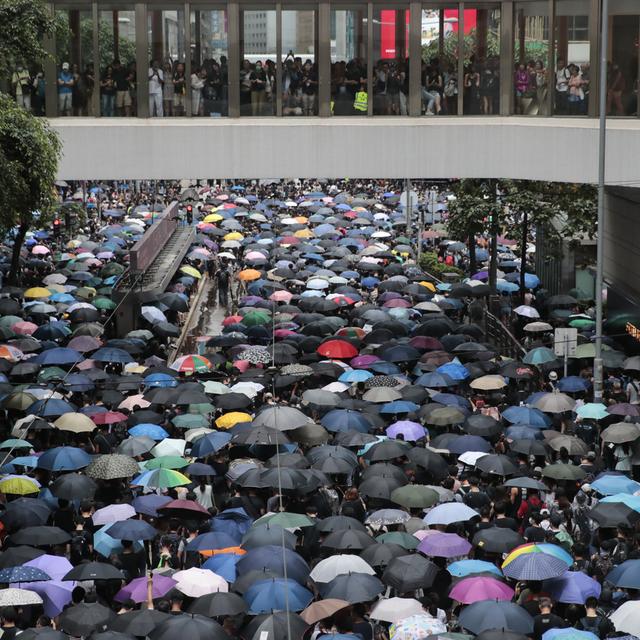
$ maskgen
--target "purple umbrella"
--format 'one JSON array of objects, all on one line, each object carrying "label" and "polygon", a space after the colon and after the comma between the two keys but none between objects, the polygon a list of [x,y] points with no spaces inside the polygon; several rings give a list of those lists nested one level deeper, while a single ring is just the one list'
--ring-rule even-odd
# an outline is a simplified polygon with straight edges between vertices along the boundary
[{"label": "purple umbrella", "polygon": [[169,497],[155,494],[150,494],[137,497],[133,500],[133,506],[137,513],[154,517],[158,517],[159,515],[157,509],[163,506],[173,499]]},{"label": "purple umbrella", "polygon": [[389,438],[397,438],[400,434],[405,441],[416,441],[425,437],[427,432],[421,424],[407,420],[403,420],[401,421],[397,421],[386,429],[386,433]]},{"label": "purple umbrella", "polygon": [[545,581],[543,587],[551,596],[555,600],[562,603],[575,604],[584,604],[585,600],[591,596],[599,598],[601,591],[601,586],[597,581],[583,573],[576,571],[568,571],[562,575]]},{"label": "purple umbrella", "polygon": [[59,615],[63,610],[65,606],[71,602],[72,598],[72,592],[76,585],[76,582],[65,582],[58,579],[44,582],[20,583],[19,587],[39,594],[43,600],[45,615],[53,618]]},{"label": "purple umbrella", "polygon": [[468,541],[454,533],[450,533],[438,532],[423,539],[418,546],[418,550],[426,555],[433,557],[443,557],[447,558],[463,556],[467,555],[472,546]]},{"label": "purple umbrella", "polygon": [[380,361],[380,358],[374,355],[365,354],[357,356],[352,359],[349,364],[354,368],[365,368],[370,365]]},{"label": "purple umbrella", "polygon": [[74,566],[63,556],[57,556],[45,554],[34,559],[24,563],[24,566],[34,567],[43,571],[49,575],[54,580],[61,580]]},{"label": "purple umbrella", "polygon": [[458,582],[450,591],[449,596],[452,599],[465,604],[471,604],[480,601],[489,600],[510,601],[514,595],[514,590],[506,584],[494,578],[481,576],[466,578]]},{"label": "purple umbrella", "polygon": [[[144,576],[133,580],[119,591],[113,598],[117,601],[122,602],[131,598],[134,602],[141,603],[146,601],[147,597],[147,577]],[[153,599],[162,597],[172,589],[178,582],[168,577],[158,574],[153,574],[152,579],[152,595]]]}]

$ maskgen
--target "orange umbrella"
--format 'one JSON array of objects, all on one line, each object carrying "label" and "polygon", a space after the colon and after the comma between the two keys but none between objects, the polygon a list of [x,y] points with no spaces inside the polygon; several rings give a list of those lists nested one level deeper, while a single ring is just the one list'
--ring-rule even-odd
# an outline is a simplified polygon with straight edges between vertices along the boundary
[{"label": "orange umbrella", "polygon": [[247,269],[238,273],[238,279],[242,281],[251,281],[259,279],[263,276],[260,271],[253,269]]}]

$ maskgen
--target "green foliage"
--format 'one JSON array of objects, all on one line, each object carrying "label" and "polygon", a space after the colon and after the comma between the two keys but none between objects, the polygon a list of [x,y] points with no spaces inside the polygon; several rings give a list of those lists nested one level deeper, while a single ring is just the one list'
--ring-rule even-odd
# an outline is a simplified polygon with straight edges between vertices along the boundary
[{"label": "green foliage", "polygon": [[33,223],[33,211],[40,211],[42,224],[54,209],[56,199],[53,187],[56,177],[61,146],[57,135],[48,125],[44,119],[37,118],[17,105],[8,95],[0,94],[0,179],[0,229],[6,232],[18,226],[10,277],[14,281],[17,276],[19,252],[26,233]]},{"label": "green foliage", "polygon": [[[442,57],[439,53],[439,42],[437,38],[427,45],[423,45],[422,50],[422,59],[428,62],[435,58],[440,58],[441,69],[445,69],[451,64],[457,69],[458,56],[459,52],[458,41],[458,33],[451,31],[444,36]],[[464,38],[465,65],[469,64],[472,54],[477,53],[477,38],[475,30],[471,30]],[[494,57],[500,55],[499,39],[496,33],[489,31],[487,34],[487,57]]]},{"label": "green foliage", "polygon": [[438,255],[434,252],[426,252],[420,255],[420,266],[428,273],[440,279],[444,276],[445,273],[455,273],[461,277],[464,275],[463,271],[457,268],[438,261]]},{"label": "green foliage", "polygon": [[0,76],[8,77],[14,70],[17,62],[32,64],[47,58],[47,53],[42,44],[45,37],[53,35],[55,28],[55,23],[45,3],[40,0],[0,0]]}]

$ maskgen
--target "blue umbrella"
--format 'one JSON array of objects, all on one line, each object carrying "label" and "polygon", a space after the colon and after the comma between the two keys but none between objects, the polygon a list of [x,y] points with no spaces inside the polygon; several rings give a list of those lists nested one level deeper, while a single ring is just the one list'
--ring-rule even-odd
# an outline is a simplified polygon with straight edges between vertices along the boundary
[{"label": "blue umbrella", "polygon": [[417,411],[420,407],[415,403],[404,400],[397,400],[384,404],[380,409],[381,414],[389,415],[402,414]]},{"label": "blue umbrella", "polygon": [[365,370],[359,369],[354,369],[342,373],[338,379],[340,382],[349,383],[354,383],[363,382],[374,376],[371,372]]},{"label": "blue umbrella", "polygon": [[468,399],[462,396],[456,394],[448,393],[435,393],[432,398],[433,401],[446,406],[453,406],[467,411],[470,407]]},{"label": "blue umbrella", "polygon": [[447,376],[456,381],[464,380],[470,376],[469,372],[456,358],[452,362],[446,363],[440,366],[436,369],[436,372]]},{"label": "blue umbrella", "polygon": [[590,386],[589,382],[583,378],[578,376],[568,376],[559,380],[557,387],[561,392],[568,393],[575,393],[588,390]]},{"label": "blue umbrella", "polygon": [[547,553],[542,552],[540,553],[533,553],[523,554],[511,561],[502,569],[505,576],[518,580],[543,580],[560,576],[567,570],[567,564],[562,560]]},{"label": "blue umbrella", "polygon": [[377,286],[380,282],[378,278],[370,276],[364,278],[362,278],[361,283],[364,287],[369,288],[373,288]]},{"label": "blue umbrella", "polygon": [[551,425],[551,419],[541,411],[537,409],[524,406],[514,406],[506,409],[502,414],[505,420],[513,424],[523,424],[533,426],[547,427]]},{"label": "blue umbrella", "polygon": [[447,445],[447,449],[452,453],[460,455],[468,451],[473,451],[489,453],[491,447],[488,441],[479,436],[469,435],[463,435],[451,441],[451,443]]},{"label": "blue umbrella", "polygon": [[273,579],[261,580],[253,583],[245,593],[244,597],[249,606],[249,614],[255,614],[270,613],[283,610],[300,611],[310,604],[314,595],[308,590],[293,580],[289,579],[271,578]]},{"label": "blue umbrella", "polygon": [[159,425],[148,423],[141,423],[129,429],[128,432],[133,436],[137,437],[142,436],[146,436],[154,440],[159,441],[169,437],[169,434]]},{"label": "blue umbrella", "polygon": [[566,628],[553,628],[543,633],[542,640],[599,640],[599,636],[593,633],[586,631],[577,629],[572,627]]},{"label": "blue umbrella", "polygon": [[124,521],[113,523],[105,532],[113,538],[121,540],[128,540],[132,541],[139,540],[151,540],[157,535],[157,531],[153,526],[142,520],[129,519]]},{"label": "blue umbrella", "polygon": [[[121,541],[110,536],[106,531],[112,524],[106,524],[93,533],[93,546],[95,551],[103,557],[108,558],[115,554],[119,553],[122,549]],[[134,542],[134,549],[139,550],[143,549],[143,544],[140,540]]]},{"label": "blue umbrella", "polygon": [[74,447],[62,446],[47,450],[38,458],[38,468],[45,469],[51,471],[59,471],[76,470],[88,466],[91,461],[91,457],[84,450]]},{"label": "blue umbrella", "polygon": [[538,440],[543,439],[542,430],[525,425],[519,425],[515,424],[507,428],[505,432],[506,437],[512,440]]},{"label": "blue umbrella", "polygon": [[599,598],[601,591],[601,586],[598,581],[579,571],[567,571],[566,573],[556,578],[545,581],[543,586],[544,590],[550,594],[555,601],[572,604],[584,604],[585,600],[591,596]]},{"label": "blue umbrella", "polygon": [[440,388],[454,386],[458,385],[458,381],[454,379],[446,373],[436,372],[426,373],[420,376],[415,380],[415,384],[418,385],[429,388]]},{"label": "blue umbrella", "polygon": [[145,386],[150,387],[154,387],[169,388],[178,386],[178,381],[172,376],[168,374],[162,373],[154,373],[149,375],[144,378],[144,382]]},{"label": "blue umbrella", "polygon": [[165,505],[172,500],[170,497],[156,494],[149,494],[134,498],[132,505],[137,513],[147,515],[153,517],[158,517],[159,515],[157,509]]},{"label": "blue umbrella", "polygon": [[592,488],[604,495],[613,495],[619,493],[633,494],[640,489],[640,483],[631,479],[622,473],[608,472],[600,474],[591,484]]},{"label": "blue umbrella", "polygon": [[85,392],[90,391],[95,388],[95,385],[91,379],[84,374],[77,373],[75,374],[71,374],[67,376],[64,383],[64,387],[74,392]]},{"label": "blue umbrella", "polygon": [[470,559],[465,559],[454,562],[447,566],[447,570],[453,577],[464,577],[480,573],[492,573],[498,576],[502,577],[502,573],[496,565],[490,562],[486,561]]},{"label": "blue umbrella", "polygon": [[197,536],[187,544],[186,549],[188,551],[208,551],[227,548],[236,546],[237,542],[235,538],[226,533],[220,532],[208,532]]},{"label": "blue umbrella", "polygon": [[459,622],[462,627],[475,634],[479,634],[483,631],[491,629],[506,629],[529,636],[533,630],[533,618],[524,608],[512,602],[492,601],[487,600],[473,603],[463,608],[459,617]]},{"label": "blue umbrella", "polygon": [[309,576],[310,569],[306,562],[300,555],[289,549],[271,545],[266,545],[249,550],[239,561],[237,565],[238,573],[242,575],[255,570],[269,570],[279,575],[284,575],[285,563],[287,576],[301,584],[305,584]]},{"label": "blue umbrella", "polygon": [[231,553],[215,554],[200,566],[201,568],[208,569],[224,578],[227,582],[231,583],[235,582],[237,575],[237,571],[236,566],[241,557],[241,556]]},{"label": "blue umbrella", "polygon": [[211,531],[227,533],[234,539],[238,546],[241,542],[243,537],[251,527],[252,519],[242,508],[231,508],[222,512],[210,520],[210,527]]},{"label": "blue umbrella", "polygon": [[228,444],[231,439],[231,434],[224,432],[216,432],[218,431],[204,435],[197,439],[193,444],[191,451],[191,456],[197,458],[202,458],[218,451]]},{"label": "blue umbrella", "polygon": [[13,583],[21,583],[35,581],[44,581],[51,580],[52,577],[39,568],[27,566],[15,566],[0,570],[0,583],[6,584]]},{"label": "blue umbrella", "polygon": [[77,408],[72,404],[60,399],[52,398],[38,400],[28,407],[25,413],[47,418],[48,417],[59,417],[65,413],[76,412]]},{"label": "blue umbrella", "polygon": [[[608,496],[599,501],[602,503],[617,502],[622,502],[627,506],[635,511],[640,512],[640,496],[636,496],[625,493],[617,493],[617,494]],[[17,464],[18,458],[13,460],[12,464]]]},{"label": "blue umbrella", "polygon": [[[66,322],[55,321],[39,326],[32,335],[35,338],[39,340],[57,340],[66,337],[71,333]],[[70,303],[75,302],[75,298],[68,294],[55,294],[49,299],[53,302]]]},{"label": "blue umbrella", "polygon": [[126,350],[110,347],[102,347],[92,354],[92,359],[101,362],[126,363],[135,362],[134,358]]},{"label": "blue umbrella", "polygon": [[380,362],[375,362],[368,366],[368,369],[376,373],[386,375],[390,375],[399,374],[400,370],[398,366],[393,363],[384,361],[378,361]]},{"label": "blue umbrella", "polygon": [[619,588],[640,589],[640,559],[633,559],[627,560],[615,567],[607,574],[606,581]]},{"label": "blue umbrella", "polygon": [[363,414],[357,411],[345,409],[334,409],[325,414],[321,419],[321,425],[331,432],[356,431],[367,434],[372,427],[372,425],[368,418]]},{"label": "blue umbrella", "polygon": [[496,287],[497,290],[504,293],[512,293],[518,291],[520,287],[517,284],[506,281],[497,282]]},{"label": "blue umbrella", "polygon": [[35,356],[31,361],[43,365],[57,365],[74,364],[85,359],[77,350],[64,347],[56,347],[58,348],[49,349]]}]

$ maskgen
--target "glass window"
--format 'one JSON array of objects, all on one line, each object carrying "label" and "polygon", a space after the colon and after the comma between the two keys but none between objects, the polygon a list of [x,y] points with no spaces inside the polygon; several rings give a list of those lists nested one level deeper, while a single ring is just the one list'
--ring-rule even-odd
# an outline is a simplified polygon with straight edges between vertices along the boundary
[{"label": "glass window", "polygon": [[136,80],[137,76],[136,59],[135,28],[135,11],[131,9],[116,9],[114,10],[101,10],[99,14],[100,74],[100,84],[101,112],[103,116],[135,116],[137,111]]},{"label": "glass window", "polygon": [[514,14],[515,23],[514,34],[514,76],[513,80],[514,98],[514,114],[548,116],[549,80],[549,32],[548,3],[544,0],[536,2],[521,2],[516,4]]},{"label": "glass window", "polygon": [[331,65],[331,114],[338,116],[366,116],[368,108],[367,69],[367,11],[365,7],[350,9],[331,9],[331,41],[330,45]]},{"label": "glass window", "polygon": [[465,9],[463,18],[464,26],[464,78],[463,115],[475,115],[479,114],[488,115],[499,114],[500,78],[500,10],[496,8],[484,8],[480,9]]},{"label": "glass window", "polygon": [[244,116],[266,116],[275,115],[276,109],[276,63],[277,59],[276,26],[276,11],[272,9],[262,8],[258,10],[245,10],[241,12],[240,25],[241,29],[240,46],[241,57],[240,82],[240,113]]},{"label": "glass window", "polygon": [[318,93],[318,72],[315,58],[316,44],[316,27],[315,12],[311,10],[282,10],[282,116],[317,115],[318,111],[317,99]]},{"label": "glass window", "polygon": [[639,47],[640,8],[634,0],[617,0],[610,2],[609,27],[609,45],[608,58],[610,66],[608,73],[607,112],[608,116],[630,116],[637,115],[637,95],[639,64]]},{"label": "glass window", "polygon": [[422,113],[428,115],[457,115],[458,111],[458,8],[424,8],[422,12],[421,29],[421,44],[422,54],[421,77],[421,91]]},{"label": "glass window", "polygon": [[191,9],[191,82],[192,116],[204,116],[213,117],[228,116],[228,43],[227,14],[225,9]]},{"label": "glass window", "polygon": [[187,84],[188,80],[185,76],[185,62],[186,58],[184,28],[184,10],[148,10],[148,17],[149,103],[149,113],[150,117],[184,116],[186,112]]},{"label": "glass window", "polygon": [[409,38],[409,10],[404,8],[396,9],[380,9],[375,7],[373,16],[373,57],[374,61],[373,80],[373,115],[408,115],[409,60],[408,56]]},{"label": "glass window", "polygon": [[555,56],[554,77],[554,113],[558,115],[587,115],[591,80],[590,67],[589,18],[589,0],[558,0],[556,6]]},{"label": "glass window", "polygon": [[[92,98],[94,87],[93,46],[93,25],[90,11],[75,9],[56,9],[56,22],[58,26],[56,33],[56,78],[59,116],[82,116],[93,115]],[[44,114],[44,81],[40,68],[30,69],[21,68],[14,73],[13,84],[17,100],[28,108],[32,107],[35,113]]]}]

